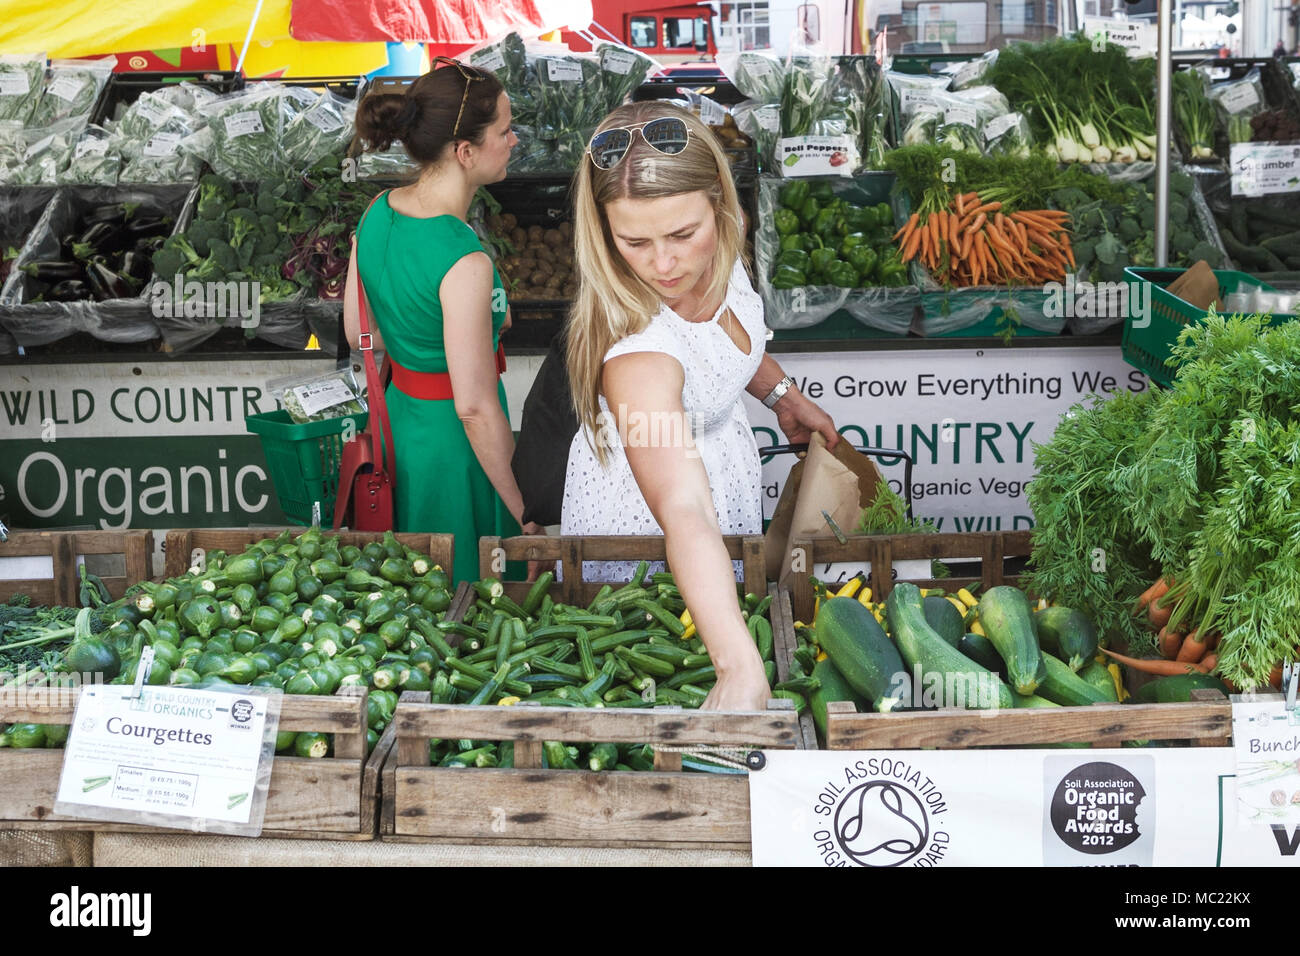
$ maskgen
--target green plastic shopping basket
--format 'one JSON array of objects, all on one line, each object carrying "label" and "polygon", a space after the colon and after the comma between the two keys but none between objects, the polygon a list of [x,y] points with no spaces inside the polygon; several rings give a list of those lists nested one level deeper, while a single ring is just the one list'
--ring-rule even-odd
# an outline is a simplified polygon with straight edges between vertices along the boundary
[{"label": "green plastic shopping basket", "polygon": [[[1167,361],[1182,329],[1203,319],[1207,312],[1166,291],[1165,287],[1185,271],[1177,268],[1140,268],[1129,267],[1125,271],[1129,289],[1129,308],[1122,336],[1122,351],[1124,360],[1142,371],[1155,383],[1167,387],[1172,384],[1176,371]],[[1229,294],[1257,291],[1276,291],[1273,287],[1245,273],[1228,270],[1214,270],[1219,286],[1219,302],[1224,302]],[[1150,313],[1147,323],[1133,315],[1132,303],[1138,300],[1138,287],[1145,283],[1151,284]],[[1279,314],[1270,317],[1270,326],[1294,320],[1295,315]]]},{"label": "green plastic shopping basket", "polygon": [[302,424],[294,423],[287,411],[281,410],[246,416],[246,429],[260,437],[269,472],[283,512],[291,523],[305,525],[312,524],[313,508],[319,502],[321,526],[331,526],[337,489],[341,451],[346,439],[357,436],[366,426],[368,415],[363,413]]}]

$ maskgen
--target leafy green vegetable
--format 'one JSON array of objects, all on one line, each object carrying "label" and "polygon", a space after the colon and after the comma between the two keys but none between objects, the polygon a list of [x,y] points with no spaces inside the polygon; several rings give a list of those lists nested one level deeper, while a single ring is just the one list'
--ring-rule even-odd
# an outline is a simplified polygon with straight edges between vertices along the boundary
[{"label": "leafy green vegetable", "polygon": [[870,505],[862,510],[854,533],[860,534],[936,533],[938,529],[931,520],[907,516],[907,506],[905,500],[890,488],[888,482],[882,480],[877,483],[874,499]]},{"label": "leafy green vegetable", "polygon": [[84,121],[88,119],[116,64],[114,56],[98,61],[56,61],[52,64],[41,96],[27,122],[29,126],[43,128],[70,119]]},{"label": "leafy green vegetable", "polygon": [[45,59],[43,55],[22,55],[0,55],[0,120],[15,120],[25,124],[42,96],[45,71]]}]

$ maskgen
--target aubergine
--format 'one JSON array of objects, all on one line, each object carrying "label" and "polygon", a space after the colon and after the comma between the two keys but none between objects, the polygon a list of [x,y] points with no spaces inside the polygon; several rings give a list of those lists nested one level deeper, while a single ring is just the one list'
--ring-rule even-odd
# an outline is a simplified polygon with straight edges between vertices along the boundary
[{"label": "aubergine", "polygon": [[79,279],[83,278],[84,270],[81,263],[58,260],[41,260],[27,263],[21,267],[21,271],[32,278],[45,282],[54,283],[62,280]]},{"label": "aubergine", "polygon": [[51,300],[58,302],[84,301],[92,297],[92,291],[85,281],[78,279],[67,279],[56,283],[49,291],[48,295]]},{"label": "aubergine", "polygon": [[140,203],[112,203],[93,208],[81,217],[82,223],[87,226],[103,223],[123,223],[132,218]]},{"label": "aubergine", "polygon": [[86,275],[93,294],[97,301],[132,297],[134,293],[129,282],[110,268],[107,264],[99,260],[91,260],[86,267]]}]

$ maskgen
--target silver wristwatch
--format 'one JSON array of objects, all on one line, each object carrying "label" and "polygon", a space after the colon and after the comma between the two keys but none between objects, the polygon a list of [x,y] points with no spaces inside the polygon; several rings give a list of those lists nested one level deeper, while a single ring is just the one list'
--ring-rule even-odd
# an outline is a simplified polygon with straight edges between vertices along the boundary
[{"label": "silver wristwatch", "polygon": [[762,404],[769,409],[774,407],[777,402],[792,388],[795,386],[794,380],[787,375],[781,381],[776,384],[766,397],[762,400]]}]

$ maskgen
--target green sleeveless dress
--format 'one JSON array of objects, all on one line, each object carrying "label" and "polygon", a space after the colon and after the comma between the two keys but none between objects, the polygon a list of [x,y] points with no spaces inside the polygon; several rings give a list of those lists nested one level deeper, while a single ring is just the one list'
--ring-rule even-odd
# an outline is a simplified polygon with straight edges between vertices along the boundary
[{"label": "green sleeveless dress", "polygon": [[[455,534],[453,581],[479,579],[478,539],[482,536],[515,536],[521,531],[478,462],[451,400],[414,399],[390,384],[385,393],[396,453],[396,531]],[[466,254],[485,251],[473,230],[455,215],[414,219],[392,210],[386,193],[373,204],[357,232],[357,261],[376,324],[391,358],[409,371],[447,373],[439,288],[445,274]],[[493,309],[493,348],[497,346],[506,314]],[[494,268],[494,304],[504,301],[501,281]],[[509,416],[504,385],[497,382],[501,410]],[[506,573],[513,578],[526,565],[512,563]]]}]

